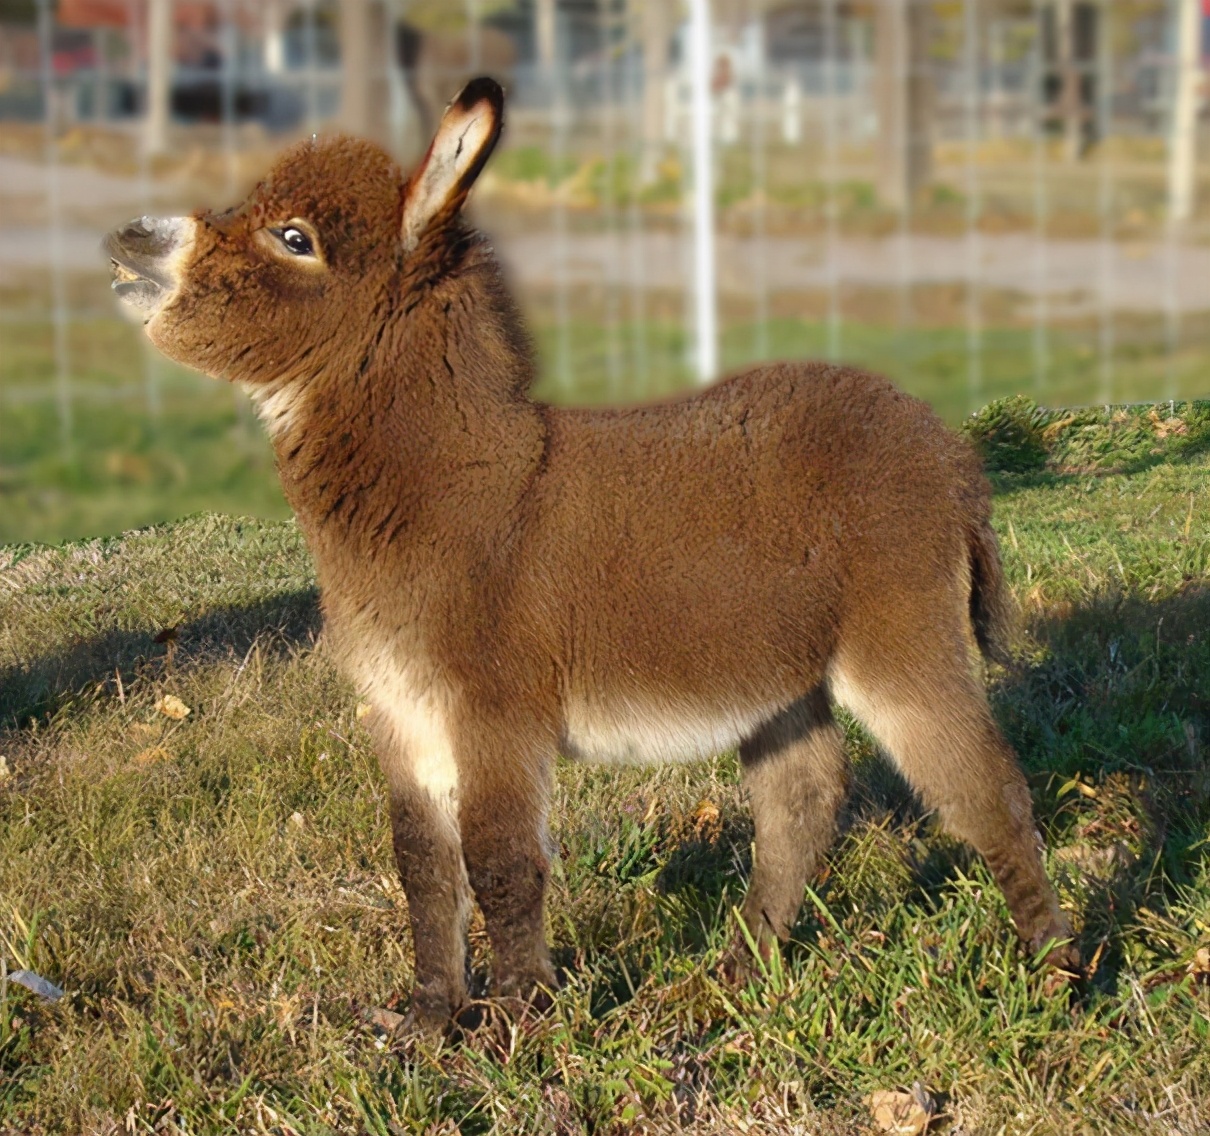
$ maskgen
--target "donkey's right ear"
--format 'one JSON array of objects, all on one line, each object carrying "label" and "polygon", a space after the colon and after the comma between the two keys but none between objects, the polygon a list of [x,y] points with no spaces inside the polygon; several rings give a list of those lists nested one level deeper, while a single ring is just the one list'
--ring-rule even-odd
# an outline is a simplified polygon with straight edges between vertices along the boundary
[{"label": "donkey's right ear", "polygon": [[497,142],[503,123],[503,90],[494,79],[482,77],[471,81],[447,108],[432,143],[404,190],[402,234],[405,248],[414,248],[424,232],[436,218],[449,215],[459,209]]}]

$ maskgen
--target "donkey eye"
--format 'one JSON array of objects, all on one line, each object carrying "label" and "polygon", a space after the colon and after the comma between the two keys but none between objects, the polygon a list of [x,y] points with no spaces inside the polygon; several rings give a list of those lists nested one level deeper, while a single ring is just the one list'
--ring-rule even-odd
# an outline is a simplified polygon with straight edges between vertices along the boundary
[{"label": "donkey eye", "polygon": [[313,255],[313,245],[306,233],[295,227],[288,227],[278,233],[281,241],[292,254],[299,256]]}]

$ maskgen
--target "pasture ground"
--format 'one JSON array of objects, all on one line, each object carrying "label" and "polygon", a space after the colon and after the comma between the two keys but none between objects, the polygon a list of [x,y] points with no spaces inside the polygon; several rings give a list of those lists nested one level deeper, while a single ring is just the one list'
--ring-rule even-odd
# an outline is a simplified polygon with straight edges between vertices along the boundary
[{"label": "pasture ground", "polygon": [[[548,928],[568,981],[545,1019],[440,1051],[391,1039],[364,1018],[367,1007],[397,1007],[412,978],[403,899],[391,863],[383,787],[349,691],[321,650],[311,567],[293,523],[209,516],[61,547],[0,547],[0,950],[3,972],[29,967],[67,990],[50,1004],[0,976],[0,1132],[377,1133],[852,1133],[872,1130],[867,1094],[922,1084],[941,1113],[930,1130],[952,1133],[1206,1133],[1210,1126],[1210,403],[1049,414],[1020,401],[990,407],[968,427],[982,439],[997,489],[996,521],[1024,625],[1013,666],[989,674],[996,711],[1027,768],[1054,875],[1094,972],[1075,1002],[1023,957],[984,865],[938,831],[856,727],[847,729],[856,772],[842,837],[809,894],[786,961],[763,984],[732,990],[715,975],[750,859],[751,832],[732,758],[648,771],[561,766],[552,825],[559,850]],[[471,937],[479,970],[487,950],[479,924]]]}]

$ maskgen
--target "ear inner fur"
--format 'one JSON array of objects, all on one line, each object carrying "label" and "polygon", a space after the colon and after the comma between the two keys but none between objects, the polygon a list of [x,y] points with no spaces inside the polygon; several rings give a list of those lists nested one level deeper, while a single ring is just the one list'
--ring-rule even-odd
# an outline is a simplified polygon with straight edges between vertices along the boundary
[{"label": "ear inner fur", "polygon": [[503,127],[503,95],[499,85],[489,79],[473,80],[450,105],[428,150],[409,182],[404,201],[403,234],[405,249],[414,249],[425,229],[437,219],[458,210],[494,148]]}]

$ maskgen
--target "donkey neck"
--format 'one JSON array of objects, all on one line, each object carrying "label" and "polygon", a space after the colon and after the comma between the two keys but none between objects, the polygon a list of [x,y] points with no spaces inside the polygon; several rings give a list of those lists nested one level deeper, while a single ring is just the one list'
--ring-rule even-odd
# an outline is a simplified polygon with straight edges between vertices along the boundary
[{"label": "donkey neck", "polygon": [[284,406],[273,441],[285,493],[300,522],[323,576],[326,564],[353,557],[414,567],[416,560],[440,559],[453,564],[486,548],[515,521],[515,512],[542,461],[547,437],[544,412],[525,394],[525,373],[533,367],[527,355],[499,347],[518,341],[511,327],[499,327],[464,295],[448,298],[432,294],[410,309],[401,306],[364,347],[361,357],[261,398],[262,413]]}]

